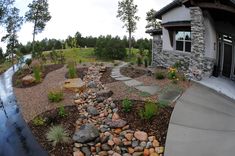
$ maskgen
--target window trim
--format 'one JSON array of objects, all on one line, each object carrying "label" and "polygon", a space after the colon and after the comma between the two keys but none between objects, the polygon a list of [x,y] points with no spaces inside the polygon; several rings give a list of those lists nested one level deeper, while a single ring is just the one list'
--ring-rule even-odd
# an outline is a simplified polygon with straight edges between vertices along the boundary
[{"label": "window trim", "polygon": [[[191,53],[191,48],[190,51],[186,51],[186,42],[187,42],[191,43],[191,47],[190,48],[192,47],[192,39],[190,40],[185,40],[185,38],[182,40],[176,40],[176,32],[178,31],[174,31],[174,50],[177,51],[185,53]],[[176,49],[176,42],[179,41],[183,42],[183,51],[179,50]],[[190,32],[191,34],[191,31],[183,30],[179,30],[182,32]]]}]

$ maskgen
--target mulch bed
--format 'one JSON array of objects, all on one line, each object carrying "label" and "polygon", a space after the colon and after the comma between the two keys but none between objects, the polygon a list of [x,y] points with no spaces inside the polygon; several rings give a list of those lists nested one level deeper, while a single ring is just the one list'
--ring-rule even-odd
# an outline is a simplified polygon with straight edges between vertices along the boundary
[{"label": "mulch bed", "polygon": [[[83,81],[84,76],[87,74],[88,68],[89,67],[81,67],[77,68],[77,75],[79,79],[80,77]],[[65,78],[69,79],[67,78],[69,78],[68,73],[68,71],[65,75]]]},{"label": "mulch bed", "polygon": [[65,144],[59,144],[54,147],[51,143],[47,141],[46,137],[46,133],[47,133],[51,126],[56,125],[62,125],[66,130],[69,134],[69,137],[72,138],[73,133],[74,135],[75,127],[75,123],[79,116],[79,111],[78,111],[76,106],[69,106],[65,107],[65,112],[70,113],[65,117],[59,117],[58,114],[58,109],[51,110],[43,113],[40,115],[39,116],[44,118],[46,119],[46,123],[45,124],[41,126],[37,126],[33,125],[33,123],[31,120],[28,124],[37,140],[41,145],[50,155],[61,156],[72,156],[73,154],[73,148],[74,142],[71,140],[69,143]]},{"label": "mulch bed", "polygon": [[115,79],[111,77],[112,67],[107,67],[105,73],[104,71],[100,80],[102,83],[102,84],[106,84],[115,82],[118,80],[115,80]]},{"label": "mulch bed", "polygon": [[146,74],[147,72],[147,70],[135,68],[133,67],[122,67],[120,71],[122,75],[133,78],[137,78]]},{"label": "mulch bed", "polygon": [[[13,75],[12,79],[13,83],[13,87],[20,88],[25,88],[34,86],[38,84],[39,83],[35,83],[37,82],[28,85],[24,85],[21,80],[21,79],[27,75],[31,74],[34,72],[28,68],[29,69],[23,69],[19,70]],[[44,66],[42,73],[42,79],[44,79],[48,73],[53,72],[51,71],[57,70],[63,67],[65,65],[61,64],[54,64],[52,65],[48,65]]]},{"label": "mulch bed", "polygon": [[131,111],[127,113],[123,111],[122,106],[122,101],[120,100],[116,101],[114,101],[117,105],[119,109],[118,113],[123,120],[127,121],[127,122],[130,126],[131,129],[144,131],[148,133],[148,135],[151,135],[156,136],[158,141],[160,142],[161,146],[165,146],[166,137],[169,123],[170,119],[173,109],[174,108],[169,106],[161,109],[160,109],[158,114],[153,117],[152,120],[144,120],[140,119],[139,112],[140,110],[144,108],[144,106],[145,102],[143,101],[131,100],[133,105],[132,109]]}]

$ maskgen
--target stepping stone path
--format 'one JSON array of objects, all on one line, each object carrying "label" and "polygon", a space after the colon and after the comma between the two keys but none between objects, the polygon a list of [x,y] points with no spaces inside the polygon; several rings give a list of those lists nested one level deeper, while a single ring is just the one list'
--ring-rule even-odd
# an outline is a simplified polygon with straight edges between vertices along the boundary
[{"label": "stepping stone path", "polygon": [[123,67],[127,66],[129,64],[127,63],[122,62],[119,66],[117,66],[114,68],[113,68],[112,72],[111,77],[115,79],[115,80],[122,81],[128,86],[131,87],[133,87],[142,92],[145,92],[151,95],[153,95],[157,93],[159,90],[160,92],[160,87],[156,85],[150,86],[143,85],[143,83],[134,79],[125,76],[120,73],[120,69]]},{"label": "stepping stone path", "polygon": [[[84,84],[88,87],[85,91],[75,96],[74,101],[76,103],[80,116],[77,120],[75,124],[76,128],[73,138],[74,142],[73,153],[74,156],[138,156],[142,155],[147,156],[162,156],[163,154],[164,148],[160,146],[158,141],[155,136],[150,136],[145,132],[133,129],[131,129],[127,122],[120,118],[118,114],[118,109],[116,105],[111,98],[112,92],[103,86],[100,80],[102,73],[99,72],[102,67],[102,69],[105,67],[97,66],[89,67],[87,74],[84,78]],[[102,100],[98,102],[96,98],[100,98],[103,96]]]}]

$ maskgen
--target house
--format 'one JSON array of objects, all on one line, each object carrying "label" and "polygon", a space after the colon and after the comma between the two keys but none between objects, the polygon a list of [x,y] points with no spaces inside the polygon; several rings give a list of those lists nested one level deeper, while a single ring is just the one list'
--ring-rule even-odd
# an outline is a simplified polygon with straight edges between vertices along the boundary
[{"label": "house", "polygon": [[211,76],[211,75],[229,78],[235,80],[235,4],[235,0],[174,0],[174,1],[157,12],[155,18],[162,20],[162,30],[150,30],[146,32],[149,33],[153,36],[153,66],[159,66],[168,67],[173,65],[177,62],[182,64],[182,69],[194,78],[198,78],[198,79]]}]

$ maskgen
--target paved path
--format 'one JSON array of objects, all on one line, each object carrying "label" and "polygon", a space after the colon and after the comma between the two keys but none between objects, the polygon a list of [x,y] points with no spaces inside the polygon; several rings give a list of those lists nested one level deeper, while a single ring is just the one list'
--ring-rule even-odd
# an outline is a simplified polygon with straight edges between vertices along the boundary
[{"label": "paved path", "polygon": [[114,67],[112,70],[111,77],[119,81],[123,81],[127,86],[136,88],[138,90],[142,92],[145,92],[151,95],[152,95],[156,94],[159,90],[160,88],[157,86],[153,86],[155,85],[149,86],[143,85],[143,83],[134,79],[133,79],[129,77],[127,77],[121,74],[120,69],[123,67],[127,66],[129,64],[127,63],[122,62],[119,66]]},{"label": "paved path", "polygon": [[235,101],[232,100],[208,88],[195,83],[191,88],[188,89],[178,101],[173,112],[170,123],[167,136],[165,156],[231,156],[235,156]]}]

